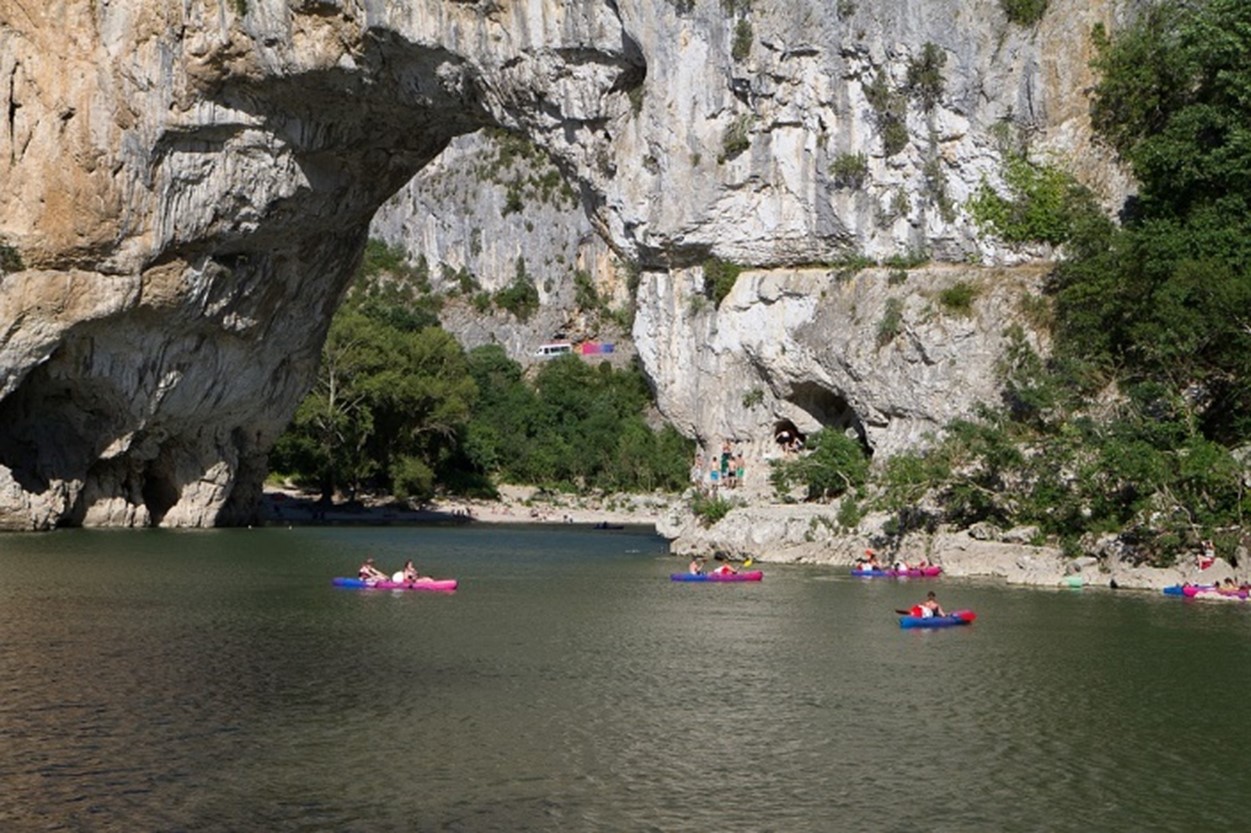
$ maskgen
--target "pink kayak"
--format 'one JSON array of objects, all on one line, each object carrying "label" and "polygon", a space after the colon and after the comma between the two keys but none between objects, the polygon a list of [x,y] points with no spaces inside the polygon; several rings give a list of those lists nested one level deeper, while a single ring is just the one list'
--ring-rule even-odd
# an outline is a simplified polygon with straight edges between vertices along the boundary
[{"label": "pink kayak", "polygon": [[761,581],[763,576],[762,571],[744,571],[736,573],[709,573],[705,574],[677,573],[671,574],[670,580],[680,582],[742,582]]},{"label": "pink kayak", "polygon": [[905,570],[874,568],[865,569],[853,568],[851,572],[853,576],[872,578],[877,577],[897,578],[910,577],[937,577],[942,571],[942,566],[929,566],[922,568],[913,568]]},{"label": "pink kayak", "polygon": [[351,588],[370,589],[403,590],[448,591],[456,590],[458,583],[456,579],[422,579],[412,582],[399,582],[384,580],[370,582],[359,578],[337,577],[331,581],[334,586]]}]

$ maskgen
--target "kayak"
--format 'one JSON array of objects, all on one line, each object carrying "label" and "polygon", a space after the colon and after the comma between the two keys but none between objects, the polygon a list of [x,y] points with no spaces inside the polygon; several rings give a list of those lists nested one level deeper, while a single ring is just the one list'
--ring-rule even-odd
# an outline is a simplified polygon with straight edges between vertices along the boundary
[{"label": "kayak", "polygon": [[1181,585],[1181,595],[1188,598],[1226,598],[1234,600],[1246,600],[1248,593],[1240,589],[1224,589],[1211,585]]},{"label": "kayak", "polygon": [[872,578],[879,577],[894,578],[917,577],[937,577],[942,571],[941,566],[930,566],[923,568],[914,568],[906,570],[880,569],[851,569],[851,575],[859,577]]},{"label": "kayak", "polygon": [[705,574],[677,573],[669,575],[672,581],[683,582],[736,582],[761,581],[763,573],[759,570],[723,574],[711,573]]},{"label": "kayak", "polygon": [[1200,600],[1230,601],[1235,602],[1243,602],[1247,600],[1248,594],[1242,591],[1230,591],[1210,589],[1201,589],[1192,595],[1187,593],[1187,596]]},{"label": "kayak", "polygon": [[344,577],[337,577],[332,580],[333,585],[339,587],[365,589],[407,590],[442,591],[453,591],[458,587],[457,579],[439,579],[421,580],[413,582],[377,581],[372,582],[358,578]]},{"label": "kayak", "polygon": [[1163,593],[1164,595],[1181,597],[1185,595],[1185,590],[1188,585],[1171,585],[1163,588]]},{"label": "kayak", "polygon": [[918,628],[939,628],[971,624],[976,618],[976,614],[969,610],[958,610],[943,616],[924,617],[909,615],[901,616],[899,621],[900,627],[905,629]]}]

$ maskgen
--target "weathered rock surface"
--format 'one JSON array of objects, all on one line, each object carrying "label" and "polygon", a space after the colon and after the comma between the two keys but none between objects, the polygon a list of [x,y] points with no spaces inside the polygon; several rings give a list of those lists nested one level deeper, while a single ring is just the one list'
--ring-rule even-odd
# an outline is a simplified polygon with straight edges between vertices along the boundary
[{"label": "weathered rock surface", "polygon": [[[266,452],[310,382],[326,326],[357,261],[373,212],[459,136],[495,125],[526,135],[569,179],[590,223],[620,258],[642,267],[638,346],[672,416],[700,438],[749,435],[768,420],[734,408],[759,379],[775,416],[808,414],[822,424],[860,423],[869,442],[888,451],[973,400],[947,396],[981,384],[942,364],[956,352],[994,352],[997,332],[976,348],[963,322],[926,317],[920,297],[947,278],[936,276],[901,303],[919,342],[907,335],[878,350],[834,335],[870,330],[887,292],[866,275],[829,289],[828,303],[799,298],[809,278],[795,268],[859,252],[875,257],[923,249],[940,260],[1009,263],[1043,253],[1009,253],[982,238],[960,205],[984,177],[996,182],[1005,146],[1023,141],[1082,160],[1080,175],[1115,204],[1125,184],[1091,143],[1086,114],[1090,25],[1113,20],[1132,0],[1056,0],[1038,27],[1011,26],[993,0],[915,0],[846,4],[794,0],[731,13],[720,3],[659,0],[413,0],[226,0],[40,4],[0,0],[0,471],[0,529],[38,529],[65,523],[195,525],[244,521],[255,512]],[[709,255],[785,273],[749,276],[717,313],[687,310],[696,265]],[[929,43],[943,55],[938,88],[928,97],[906,89],[908,75]],[[604,250],[579,244],[565,256],[607,282]],[[838,163],[864,153],[866,173],[851,185]],[[784,342],[813,355],[785,358],[771,346],[791,320]],[[919,390],[934,414],[902,402]],[[521,249],[499,244],[499,263]],[[872,391],[880,363],[886,391]]]},{"label": "weathered rock surface", "polygon": [[[1037,546],[1022,542],[1023,529],[982,536],[972,530],[908,534],[890,551],[878,549],[878,556],[887,562],[899,558],[913,564],[923,559],[942,566],[944,575],[953,578],[994,579],[1014,584],[1044,587],[1113,587],[1157,590],[1184,582],[1211,584],[1230,578],[1239,583],[1251,580],[1251,566],[1240,552],[1238,569],[1221,559],[1202,571],[1190,560],[1169,568],[1151,568],[1116,559],[1066,558],[1057,547]],[[854,530],[841,529],[837,521],[837,504],[750,505],[735,509],[708,528],[677,506],[657,522],[657,532],[672,539],[671,550],[678,555],[724,553],[762,563],[818,564],[849,569],[867,547],[877,546],[883,516],[869,516]]]}]

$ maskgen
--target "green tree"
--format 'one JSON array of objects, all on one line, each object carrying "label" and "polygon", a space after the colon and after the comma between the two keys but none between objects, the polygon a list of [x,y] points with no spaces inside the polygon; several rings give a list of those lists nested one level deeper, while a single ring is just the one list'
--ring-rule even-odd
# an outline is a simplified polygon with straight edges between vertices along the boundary
[{"label": "green tree", "polygon": [[1095,89],[1092,117],[1096,128],[1129,165],[1142,186],[1122,229],[1093,225],[1076,235],[1073,257],[1058,270],[1055,283],[1061,351],[1095,358],[1138,379],[1152,379],[1188,393],[1206,437],[1230,444],[1251,437],[1251,222],[1251,5],[1239,0],[1208,0],[1192,4],[1157,3],[1113,40],[1097,32],[1099,82]]}]

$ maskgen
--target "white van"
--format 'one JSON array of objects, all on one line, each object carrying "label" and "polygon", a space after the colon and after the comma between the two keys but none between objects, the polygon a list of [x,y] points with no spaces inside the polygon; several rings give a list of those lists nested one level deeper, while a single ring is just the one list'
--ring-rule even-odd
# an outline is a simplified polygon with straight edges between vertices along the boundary
[{"label": "white van", "polygon": [[533,353],[534,357],[547,358],[573,353],[573,345],[564,341],[563,343],[552,343],[540,345]]}]

